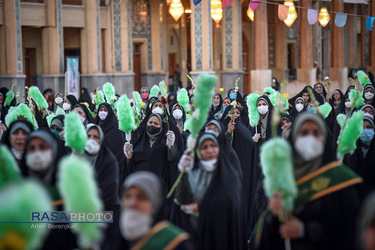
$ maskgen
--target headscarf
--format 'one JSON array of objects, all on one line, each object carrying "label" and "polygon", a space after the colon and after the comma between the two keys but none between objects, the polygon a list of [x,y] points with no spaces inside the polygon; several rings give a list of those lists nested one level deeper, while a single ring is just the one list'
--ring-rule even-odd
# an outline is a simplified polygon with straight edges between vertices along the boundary
[{"label": "headscarf", "polygon": [[158,118],[160,125],[160,127],[159,132],[153,135],[149,134],[146,128],[146,132],[150,140],[150,148],[152,147],[154,143],[161,133],[163,129],[163,124],[162,117],[158,114],[151,114],[148,119],[147,122],[147,124],[149,120],[154,116],[156,116]]},{"label": "headscarf", "polygon": [[324,102],[321,103],[319,102],[320,105],[324,104],[326,101],[326,99],[327,93],[323,84],[319,82],[317,83],[315,83],[314,86],[314,91],[317,85],[321,85],[322,87],[322,93],[319,95],[322,97],[322,101]]},{"label": "headscarf", "polygon": [[358,214],[359,215],[357,229],[358,234],[357,237],[359,245],[361,245],[361,249],[365,249],[364,242],[363,238],[366,230],[370,228],[374,228],[375,226],[375,208],[374,210],[375,204],[375,192],[374,192],[367,196],[367,197],[360,210]]},{"label": "headscarf", "polygon": [[222,97],[220,93],[217,93],[213,95],[215,96],[213,97],[218,96],[219,96],[220,101],[219,102],[218,106],[215,107],[215,105],[214,107],[212,103],[211,111],[215,114],[223,109],[222,108],[223,101]]},{"label": "headscarf", "polygon": [[[184,129],[184,124],[186,120],[186,114],[184,109],[180,104],[173,100],[169,107],[170,107],[170,109],[169,111],[171,115],[170,117],[172,117],[177,125]],[[182,111],[182,117],[180,119],[176,119],[173,115],[174,108],[177,106],[179,106],[181,111]]]},{"label": "headscarf", "polygon": [[[90,130],[95,129],[98,131],[99,135],[99,146],[102,147],[103,142],[104,138],[104,134],[102,130],[98,125],[91,123],[89,123],[86,128],[86,132],[87,134]],[[97,158],[98,158],[99,152],[96,155],[92,155],[88,154],[85,150],[84,155],[88,161],[93,165],[91,166],[95,166]]]},{"label": "headscarf", "polygon": [[55,117],[54,117],[51,122],[51,126],[50,126],[51,128],[53,124],[54,125],[61,129],[62,130],[64,130],[64,120],[65,116],[63,115],[59,115]]},{"label": "headscarf", "polygon": [[89,109],[94,112],[95,106],[92,102],[92,101],[91,97],[87,88],[81,88],[81,95],[79,99],[79,103],[85,103],[85,102],[89,105]]},{"label": "headscarf", "polygon": [[79,103],[78,102],[75,96],[73,95],[68,95],[63,99],[66,100],[71,104],[71,110],[73,110],[75,105]]},{"label": "headscarf", "polygon": [[[54,97],[54,102],[53,100],[54,104],[54,111],[56,111],[58,107],[63,108],[64,99],[62,94],[58,92],[59,93],[56,93]],[[57,102],[55,101],[58,95],[62,98],[62,102],[59,104],[55,103]]]},{"label": "headscarf", "polygon": [[74,108],[78,107],[82,109],[84,111],[86,118],[85,122],[84,123],[85,126],[90,123],[95,123],[95,121],[90,112],[85,104],[81,103],[74,105]]},{"label": "headscarf", "polygon": [[260,114],[260,118],[259,123],[261,131],[257,131],[260,132],[261,137],[262,139],[266,139],[269,136],[268,133],[269,128],[267,127],[271,126],[271,122],[272,116],[273,107],[271,102],[270,100],[267,96],[263,95],[263,96],[258,97],[257,103],[258,105],[259,100],[264,100],[268,105],[268,110],[267,114],[263,115]]}]

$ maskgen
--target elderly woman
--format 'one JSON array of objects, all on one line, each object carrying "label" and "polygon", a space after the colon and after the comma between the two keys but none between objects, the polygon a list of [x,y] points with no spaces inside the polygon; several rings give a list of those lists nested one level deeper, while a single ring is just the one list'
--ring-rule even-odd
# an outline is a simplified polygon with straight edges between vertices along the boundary
[{"label": "elderly woman", "polygon": [[246,233],[244,217],[241,178],[240,173],[236,170],[240,166],[233,166],[234,163],[229,160],[221,151],[219,144],[215,135],[211,133],[205,133],[201,135],[197,144],[197,155],[194,159],[190,152],[185,152],[179,163],[179,170],[186,172],[176,190],[176,205],[173,212],[173,220],[184,229],[194,236],[195,242],[197,249],[246,249]]},{"label": "elderly woman", "polygon": [[299,192],[294,203],[294,209],[291,214],[286,215],[284,221],[280,223],[279,219],[283,211],[283,202],[278,192],[271,196],[268,203],[271,212],[265,216],[262,236],[259,249],[284,249],[284,239],[290,239],[291,249],[354,249],[354,234],[356,214],[359,206],[358,197],[355,184],[361,183],[361,179],[353,171],[337,162],[327,139],[327,130],[324,120],[317,114],[305,112],[296,119],[291,132],[292,156],[294,168],[294,173]]},{"label": "elderly woman", "polygon": [[29,122],[25,120],[16,120],[10,124],[9,128],[5,133],[3,139],[3,143],[9,148],[12,153],[18,164],[19,165],[23,156],[25,147],[26,140],[28,135],[34,130],[33,125]]},{"label": "elderly woman", "polygon": [[132,174],[124,181],[124,189],[121,202],[122,202],[120,225],[121,233],[126,242],[122,238],[121,250],[125,247],[136,249],[193,249],[190,241],[188,240],[189,236],[186,232],[166,221],[161,220],[161,213],[163,213],[163,206],[164,196],[162,190],[162,186],[157,176],[150,172],[141,171]]}]

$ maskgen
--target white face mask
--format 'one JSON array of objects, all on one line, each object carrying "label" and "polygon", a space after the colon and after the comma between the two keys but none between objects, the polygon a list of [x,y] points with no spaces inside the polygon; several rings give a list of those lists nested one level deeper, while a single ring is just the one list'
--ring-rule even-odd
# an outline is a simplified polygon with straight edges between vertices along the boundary
[{"label": "white face mask", "polygon": [[86,119],[86,118],[80,115],[79,114],[79,118],[82,123],[84,123]]},{"label": "white face mask", "polygon": [[63,102],[63,98],[59,97],[57,97],[56,99],[55,97],[55,101],[57,104],[61,104]]},{"label": "white face mask", "polygon": [[26,163],[29,168],[34,171],[42,171],[47,169],[53,160],[52,149],[48,149],[46,150],[41,151],[37,151],[30,153],[29,152],[26,156]]},{"label": "white face mask", "polygon": [[304,106],[303,104],[299,103],[297,104],[296,105],[296,109],[299,113],[300,112],[303,110]]},{"label": "white face mask", "polygon": [[350,108],[351,106],[351,102],[345,102],[345,106],[346,108]]},{"label": "white face mask", "polygon": [[162,109],[160,107],[156,107],[156,108],[152,110],[153,115],[154,114],[158,114],[162,115],[164,113]]},{"label": "white face mask", "polygon": [[173,114],[174,118],[178,120],[182,118],[183,114],[183,112],[179,109],[177,109],[173,111]]},{"label": "white face mask", "polygon": [[71,107],[71,104],[65,103],[63,103],[63,108],[65,111],[69,111]]},{"label": "white face mask", "polygon": [[303,160],[308,161],[315,159],[323,154],[324,146],[322,141],[311,135],[307,135],[309,136],[298,137],[295,142],[295,148],[298,153]]},{"label": "white face mask", "polygon": [[18,150],[13,147],[11,147],[11,150],[13,154],[17,160],[21,160],[23,152],[23,151]]},{"label": "white face mask", "polygon": [[374,116],[372,114],[368,113],[364,113],[364,116],[366,116],[372,119],[374,119]]},{"label": "white face mask", "polygon": [[211,172],[215,170],[216,169],[216,165],[217,159],[211,159],[213,160],[204,161],[206,160],[201,160],[200,162],[204,168],[207,172]]},{"label": "white face mask", "polygon": [[99,111],[99,113],[98,114],[100,119],[103,120],[107,117],[108,113],[105,111]]},{"label": "white face mask", "polygon": [[265,115],[268,111],[268,106],[266,105],[262,105],[257,107],[258,111],[261,115]]},{"label": "white face mask", "polygon": [[370,92],[366,92],[364,96],[366,100],[372,100],[374,96],[374,94]]},{"label": "white face mask", "polygon": [[133,241],[142,237],[143,236],[150,230],[153,219],[151,215],[145,214],[132,209],[127,209],[123,211],[122,211],[120,219],[120,230],[122,235],[126,240]]},{"label": "white face mask", "polygon": [[88,139],[86,143],[85,150],[91,155],[95,155],[99,152],[100,148],[99,142],[98,144],[97,141],[96,141],[92,139]]}]

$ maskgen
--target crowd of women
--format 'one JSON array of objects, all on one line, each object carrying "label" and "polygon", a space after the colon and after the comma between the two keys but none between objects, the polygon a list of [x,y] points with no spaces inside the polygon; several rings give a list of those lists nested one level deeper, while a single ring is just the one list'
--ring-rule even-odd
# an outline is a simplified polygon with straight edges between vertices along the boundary
[{"label": "crowd of women", "polygon": [[[330,94],[322,83],[317,83],[312,86],[307,86],[295,96],[288,100],[288,109],[280,117],[279,125],[275,126],[275,104],[270,98],[271,92],[266,90],[256,98],[255,109],[259,118],[256,124],[250,125],[248,95],[241,95],[237,88],[230,89],[225,96],[222,92],[214,94],[210,113],[198,139],[195,152],[186,150],[189,132],[186,128],[187,112],[174,93],[169,93],[167,100],[157,96],[149,97],[151,91],[146,87],[141,88],[142,105],[139,109],[141,122],[131,135],[131,140],[127,141],[124,132],[120,131],[116,108],[108,102],[94,103],[87,89],[83,88],[79,100],[73,95],[52,94],[52,89],[43,92],[49,105],[49,111],[41,111],[35,103],[29,103],[35,118],[33,122],[21,114],[7,124],[7,113],[12,106],[16,106],[15,97],[9,105],[4,105],[8,90],[0,88],[2,147],[6,146],[16,161],[23,178],[37,179],[49,192],[54,202],[61,199],[57,187],[59,162],[64,156],[72,154],[72,149],[64,144],[65,113],[77,112],[87,134],[87,140],[83,157],[92,165],[104,211],[113,211],[114,223],[107,226],[97,247],[103,249],[143,248],[148,249],[170,248],[195,249],[373,249],[375,234],[375,218],[374,197],[370,195],[375,189],[375,155],[374,124],[375,86],[370,84],[361,89],[364,100],[363,106],[354,109],[364,111],[363,127],[354,152],[337,161],[336,152],[341,128],[336,118],[340,113],[349,116],[353,113],[353,106],[349,97],[350,92],[358,87],[353,85],[344,90],[336,89]],[[298,190],[298,195],[291,213],[285,213],[283,198],[279,191],[267,197],[263,184],[265,178],[260,157],[262,145],[276,136],[284,138],[292,149],[293,172]],[[53,229],[39,246],[43,249],[73,249],[79,247],[73,231]],[[333,108],[325,118],[318,111],[318,105],[328,103]],[[165,198],[182,171],[184,173],[171,197]],[[194,84],[187,87],[190,100],[194,97]],[[55,210],[64,210],[63,203],[55,203]],[[55,113],[54,118],[48,122],[48,113]],[[65,111],[59,115],[58,109]]]}]

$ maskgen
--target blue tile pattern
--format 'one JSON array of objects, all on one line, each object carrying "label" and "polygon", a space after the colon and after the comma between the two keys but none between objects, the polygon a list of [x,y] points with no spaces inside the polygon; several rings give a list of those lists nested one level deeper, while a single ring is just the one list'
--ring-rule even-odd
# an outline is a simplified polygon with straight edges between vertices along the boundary
[{"label": "blue tile pattern", "polygon": [[225,58],[226,68],[231,69],[233,66],[233,58],[232,39],[232,6],[230,6],[224,9],[225,23]]},{"label": "blue tile pattern", "polygon": [[194,11],[194,17],[195,37],[195,61],[197,71],[202,69],[202,16],[201,3],[194,6],[195,10]]},{"label": "blue tile pattern", "polygon": [[[121,71],[122,69],[122,55],[121,50],[122,52],[121,45],[121,0],[113,0],[113,8],[114,28],[114,42],[115,62],[115,70],[117,71]],[[129,53],[130,54],[131,53],[131,49],[130,48]]]}]

